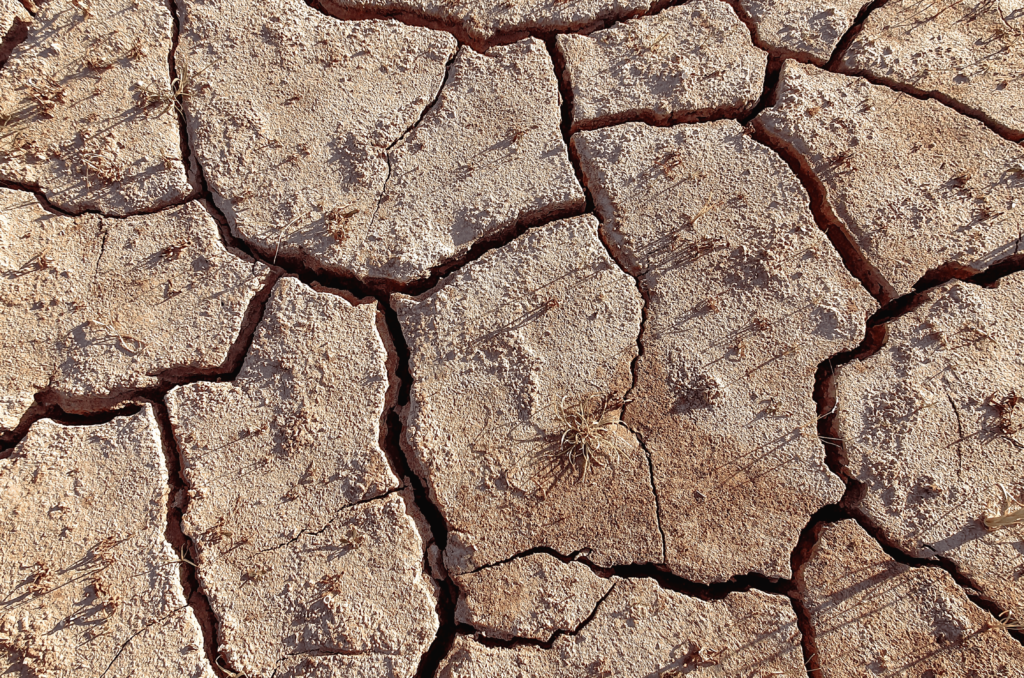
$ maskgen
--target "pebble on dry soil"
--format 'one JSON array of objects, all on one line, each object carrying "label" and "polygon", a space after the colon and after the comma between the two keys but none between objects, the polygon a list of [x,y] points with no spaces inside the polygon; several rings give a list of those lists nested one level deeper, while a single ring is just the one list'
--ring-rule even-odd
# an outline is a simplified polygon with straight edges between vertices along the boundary
[{"label": "pebble on dry soil", "polygon": [[988,613],[975,605],[947,572],[937,567],[911,567],[894,561],[853,519],[823,526],[815,546],[795,579],[800,599],[809,614],[816,653],[814,659],[824,675],[834,678],[859,677],[866,675],[973,676],[989,678],[1020,675],[1024,661],[1024,650]]},{"label": "pebble on dry soil", "polygon": [[1007,137],[1018,141],[1024,138],[1024,18],[1024,3],[1020,0],[973,0],[923,5],[909,0],[895,0],[879,7],[868,16],[863,27],[844,54],[839,65],[843,72],[868,74],[881,82],[953,103],[957,107],[985,120]]},{"label": "pebble on dry soil", "polygon": [[[391,296],[410,350],[410,370],[413,381],[402,440],[414,469],[426,482],[432,499],[449,526],[445,563],[451,574],[464,573],[540,546],[568,555],[583,550],[597,565],[661,562],[663,557],[647,457],[631,433],[612,422],[618,417],[617,401],[631,387],[631,364],[636,356],[643,301],[633,280],[619,269],[600,242],[594,216],[582,216],[535,228],[503,247],[486,253],[419,297]],[[592,440],[603,447],[584,476],[582,462],[573,469],[559,442],[567,427],[558,410],[595,412],[606,395],[608,428]]]},{"label": "pebble on dry soil", "polygon": [[1024,333],[1019,322],[1024,313],[1024,272],[1003,279],[995,290],[956,281],[923,293],[920,306],[889,324],[889,342],[876,354],[838,369],[836,434],[845,443],[848,473],[862,488],[856,510],[878,528],[885,540],[917,558],[939,556],[953,563],[981,593],[1024,619],[1024,591],[1018,579],[1024,563],[1019,547],[1024,528],[1016,525],[988,532],[980,521],[984,515],[999,515],[1003,485],[1010,499],[1009,511],[1019,509],[1024,495],[1024,463],[1019,452],[1024,445],[1024,402],[1017,402],[1024,394]]},{"label": "pebble on dry soil", "polygon": [[572,93],[573,130],[594,128],[629,120],[643,119],[649,122],[690,121],[714,115],[724,117],[740,116],[754,106],[761,95],[768,55],[752,45],[749,31],[728,5],[718,0],[696,0],[685,5],[666,9],[657,15],[638,19],[587,35],[562,34],[557,37],[558,50],[566,65],[565,76]]},{"label": "pebble on dry soil", "polygon": [[478,676],[507,676],[511,678],[530,678],[536,676],[614,676],[618,678],[641,678],[651,676],[700,675],[747,676],[802,675],[804,671],[800,632],[789,599],[755,590],[730,593],[725,599],[705,601],[660,588],[652,579],[613,579],[614,589],[599,606],[593,619],[576,635],[560,635],[549,649],[532,645],[509,647],[488,647],[466,636],[457,636],[453,648],[438,668],[438,678],[474,678]]},{"label": "pebble on dry soil", "polygon": [[87,210],[118,216],[152,210],[182,201],[193,193],[182,158],[180,129],[174,103],[168,58],[172,45],[173,16],[166,3],[155,0],[95,0],[73,3],[68,0],[51,0],[43,4],[28,29],[27,39],[15,49],[0,74],[0,180],[38,188],[54,206],[76,214]]},{"label": "pebble on dry soil", "polygon": [[322,0],[326,10],[340,17],[385,15],[430,22],[453,32],[463,41],[471,43],[475,48],[483,48],[486,43],[498,40],[506,42],[532,34],[547,34],[570,31],[582,31],[646,12],[655,4],[653,0],[512,0],[461,0],[455,3],[448,0]]},{"label": "pebble on dry soil", "polygon": [[591,614],[613,585],[612,580],[599,577],[587,566],[577,561],[566,563],[546,553],[536,553],[474,572],[455,576],[454,581],[461,591],[454,616],[457,623],[468,624],[485,636],[500,639],[527,638],[547,642],[556,631],[575,631]]},{"label": "pebble on dry soil", "polygon": [[767,49],[776,57],[793,58],[822,65],[827,62],[843,37],[853,25],[861,8],[869,3],[864,0],[789,0],[783,3],[772,0],[737,0],[740,11],[751,25],[758,44]]},{"label": "pebble on dry soil", "polygon": [[281,671],[351,671],[344,675],[412,675],[437,629],[436,594],[423,569],[423,543],[402,498],[391,493],[399,486],[380,446],[384,418],[393,403],[395,359],[376,303],[353,304],[327,290],[315,291],[290,277],[276,284],[239,375],[230,383],[196,383],[176,388],[167,395],[168,410],[182,456],[184,476],[191,490],[182,528],[199,546],[198,573],[220,625],[220,648],[230,665],[252,677],[269,677],[281,661]]},{"label": "pebble on dry soil", "polygon": [[[879,280],[883,299],[906,294],[930,271],[950,263],[957,278],[1016,253],[1024,225],[1024,148],[1002,138],[977,121],[970,119],[935,101],[921,100],[866,81],[789,61],[783,65],[775,106],[758,115],[753,124],[772,144],[793,157],[825,194],[824,209],[876,269],[868,275]],[[940,277],[950,278],[949,268]]]},{"label": "pebble on dry soil", "polygon": [[638,123],[574,135],[573,142],[610,247],[625,268],[639,277],[649,299],[635,384],[625,411],[625,422],[640,435],[650,453],[667,549],[666,563],[674,573],[699,582],[721,581],[753,571],[773,578],[790,576],[790,554],[812,513],[841,497],[844,484],[825,467],[823,446],[816,434],[816,412],[812,393],[818,364],[836,353],[857,347],[865,333],[865,314],[876,307],[868,294],[850,274],[810,214],[807,193],[779,155],[748,138],[735,120],[659,129]]},{"label": "pebble on dry soil", "polygon": [[36,422],[7,459],[0,460],[0,649],[0,672],[20,678],[71,676],[130,678],[141,675],[214,678],[203,648],[202,630],[185,598],[179,574],[179,558],[165,538],[169,485],[160,433],[150,405],[137,414],[90,426],[65,426],[46,419]]},{"label": "pebble on dry soil", "polygon": [[51,397],[67,411],[97,411],[131,395],[132,390],[156,387],[163,377],[207,374],[223,366],[240,333],[251,301],[264,286],[271,269],[244,259],[222,246],[217,225],[198,202],[148,215],[117,219],[89,214],[71,218],[44,211],[32,193],[0,189],[0,357],[0,431],[14,429],[39,393]]}]

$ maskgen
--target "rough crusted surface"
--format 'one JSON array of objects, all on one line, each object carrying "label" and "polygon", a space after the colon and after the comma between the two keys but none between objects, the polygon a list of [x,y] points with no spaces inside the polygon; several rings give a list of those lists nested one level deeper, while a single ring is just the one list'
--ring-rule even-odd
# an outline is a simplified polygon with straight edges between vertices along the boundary
[{"label": "rough crusted surface", "polygon": [[738,116],[753,107],[761,95],[768,55],[752,45],[749,31],[728,5],[718,0],[696,0],[682,6],[669,8],[655,16],[641,18],[587,35],[563,34],[558,36],[557,45],[566,65],[565,76],[572,91],[573,130],[590,129],[630,119],[660,122],[694,120],[711,116]]},{"label": "rough crusted surface", "polygon": [[1022,675],[1024,648],[1003,629],[997,628],[991,615],[973,604],[948,573],[935,567],[908,567],[889,558],[878,544],[852,520],[824,526],[807,563],[797,577],[798,592],[809,614],[817,655],[823,674],[833,678],[858,677],[871,673],[885,675],[956,676],[993,677]]},{"label": "rough crusted surface", "polygon": [[254,676],[270,676],[281,661],[281,671],[301,670],[290,655],[331,654],[332,658],[310,660],[362,676],[388,665],[397,675],[411,675],[437,628],[434,591],[423,571],[423,546],[412,518],[406,516],[401,497],[379,498],[399,486],[379,445],[383,419],[392,402],[389,386],[395,364],[380,333],[376,304],[353,305],[335,293],[314,291],[292,278],[280,280],[272,293],[241,372],[232,383],[198,383],[176,388],[167,395],[168,409],[182,455],[184,476],[191,489],[183,529],[199,546],[198,574],[220,623],[221,650],[234,668]]},{"label": "rough crusted surface", "polygon": [[[192,193],[182,158],[179,124],[173,107],[166,100],[146,106],[146,92],[169,97],[172,89],[168,58],[172,42],[172,16],[167,5],[157,0],[95,0],[75,6],[68,0],[51,0],[43,4],[29,27],[27,39],[17,47],[0,74],[0,122],[10,117],[0,134],[0,179],[39,188],[54,206],[76,213],[89,209],[113,216],[157,209],[184,200]],[[89,7],[89,17],[78,8]]]},{"label": "rough crusted surface", "polygon": [[584,208],[585,198],[573,171],[560,130],[559,93],[551,59],[542,42],[531,38],[505,47],[494,47],[483,56],[463,46],[451,65],[449,77],[437,101],[418,126],[389,152],[390,174],[373,223],[367,230],[346,229],[342,246],[354,253],[353,273],[361,277],[385,278],[405,283],[426,277],[433,268],[464,256],[473,244],[507,235],[518,224],[528,224]]},{"label": "rough crusted surface", "polygon": [[410,371],[414,379],[402,437],[415,471],[426,480],[432,499],[449,526],[445,562],[450,573],[466,572],[542,545],[567,555],[583,548],[598,565],[662,561],[662,551],[646,456],[630,433],[617,425],[603,438],[609,458],[585,476],[564,464],[558,441],[566,429],[557,416],[561,401],[570,409],[588,394],[621,395],[629,388],[643,303],[634,281],[619,270],[598,239],[596,218],[587,215],[535,228],[502,248],[487,253],[419,297],[391,296],[410,350]]},{"label": "rough crusted surface", "polygon": [[878,527],[884,539],[917,558],[938,555],[954,563],[983,594],[1019,614],[1024,613],[1024,592],[1017,578],[1024,561],[1018,546],[1024,529],[1012,526],[989,533],[979,521],[983,514],[997,514],[1001,483],[1010,494],[1012,511],[1024,490],[1024,463],[1021,458],[1024,403],[1013,406],[1013,394],[1024,397],[1024,335],[1019,326],[1024,309],[1024,272],[1003,279],[998,289],[986,289],[958,281],[924,292],[922,303],[910,313],[889,323],[889,341],[876,355],[838,370],[837,387],[839,402],[836,428],[846,447],[848,473],[863,487],[857,510]]},{"label": "rough crusted surface", "polygon": [[1024,41],[1024,0],[974,1],[925,5],[909,0],[894,0],[883,5],[869,15],[862,29],[843,56],[840,69],[857,74],[865,73],[895,86],[949,101],[986,120],[1008,137],[1017,140],[1024,139]]},{"label": "rough crusted surface", "polygon": [[[235,233],[268,257],[299,257],[308,265],[351,275],[364,272],[356,262],[361,251],[375,252],[373,239],[366,236],[389,172],[386,152],[418,119],[436,95],[457,42],[449,35],[388,21],[339,22],[296,0],[269,3],[252,0],[185,0],[180,10],[182,30],[176,57],[179,71],[186,68],[195,75],[186,91],[185,110],[190,137],[209,186]],[[234,68],[221,68],[225,62],[236,64]]]},{"label": "rough crusted surface", "polygon": [[[24,24],[32,23],[31,17],[20,0],[0,0],[0,41],[3,41],[14,27],[16,22]],[[9,55],[4,47],[0,46],[0,61],[3,61]]]},{"label": "rough crusted surface", "polygon": [[720,581],[752,571],[772,577],[789,577],[791,551],[813,512],[840,499],[844,485],[825,467],[812,395],[817,366],[825,358],[858,345],[865,333],[865,315],[875,304],[847,270],[809,214],[807,193],[783,161],[770,150],[749,139],[734,120],[666,129],[633,123],[572,137],[609,246],[627,269],[638,275],[649,299],[637,375],[624,421],[640,434],[651,457],[669,568],[678,575],[701,582]]},{"label": "rough crusted surface", "polygon": [[439,668],[438,678],[482,678],[486,676],[529,678],[536,676],[612,676],[630,678],[667,675],[722,676],[775,675],[801,675],[804,669],[796,617],[787,598],[754,590],[744,593],[732,593],[722,600],[704,601],[659,588],[652,579],[614,580],[614,589],[600,605],[595,616],[577,635],[559,635],[550,649],[533,646],[488,648],[466,636],[458,636],[452,649]]},{"label": "rough crusted surface", "polygon": [[889,284],[884,296],[904,295],[930,270],[949,263],[981,269],[1017,251],[1024,224],[1024,149],[996,135],[982,124],[932,100],[922,101],[860,79],[790,62],[783,65],[776,104],[755,118],[755,126],[788,152],[821,183],[825,193],[825,207],[848,231],[851,239]]},{"label": "rough crusted surface", "polygon": [[0,460],[0,648],[0,671],[15,678],[94,676],[129,678],[141,675],[214,678],[202,649],[203,639],[198,622],[186,604],[179,577],[178,557],[164,537],[167,516],[168,478],[157,425],[150,405],[137,414],[94,426],[69,427],[45,419],[35,423],[9,459]]},{"label": "rough crusted surface", "polygon": [[612,580],[599,577],[587,566],[577,561],[565,563],[548,554],[537,553],[470,573],[455,576],[454,580],[461,592],[455,614],[456,622],[472,626],[486,636],[500,639],[525,638],[547,641],[558,631],[575,631],[592,613],[599,602],[613,586]]},{"label": "rough crusted surface", "polygon": [[853,25],[860,9],[869,3],[864,0],[789,0],[783,3],[773,0],[736,0],[740,10],[752,25],[758,44],[770,50],[775,57],[793,58],[821,65],[828,61],[841,39]]},{"label": "rough crusted surface", "polygon": [[203,374],[222,366],[238,336],[248,307],[270,273],[267,266],[243,260],[222,246],[215,222],[198,202],[154,214],[123,219],[85,215],[75,218],[59,216],[42,209],[32,194],[0,188],[0,363],[0,430],[13,429],[39,393],[46,391],[67,411],[95,411],[115,403],[135,389],[155,387],[164,374]]},{"label": "rough crusted surface", "polygon": [[525,37],[528,33],[537,34],[571,30],[581,30],[648,11],[655,3],[651,0],[576,0],[570,3],[563,0],[468,0],[455,3],[448,0],[324,0],[325,9],[340,16],[349,16],[354,12],[393,15],[435,22],[478,47],[491,40]]}]

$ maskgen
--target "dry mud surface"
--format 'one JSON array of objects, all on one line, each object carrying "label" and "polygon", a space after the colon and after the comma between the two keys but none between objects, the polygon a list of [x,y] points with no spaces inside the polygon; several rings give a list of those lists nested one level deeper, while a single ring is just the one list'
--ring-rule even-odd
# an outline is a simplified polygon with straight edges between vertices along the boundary
[{"label": "dry mud surface", "polygon": [[1024,676],[1024,4],[1019,0],[975,0],[927,5],[906,0],[500,0],[0,0],[0,676],[15,678],[543,678]]}]

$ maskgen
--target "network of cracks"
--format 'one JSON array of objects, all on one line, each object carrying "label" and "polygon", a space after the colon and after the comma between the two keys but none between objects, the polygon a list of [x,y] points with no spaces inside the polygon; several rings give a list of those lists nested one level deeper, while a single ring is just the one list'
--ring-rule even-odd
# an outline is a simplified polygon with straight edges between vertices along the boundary
[{"label": "network of cracks", "polygon": [[4,305],[0,406],[0,655],[11,675],[375,676],[1024,675],[1020,476],[1024,202],[1024,7],[1008,2],[767,5],[746,1],[477,3],[329,0],[268,6],[240,1],[0,3],[0,300]]}]

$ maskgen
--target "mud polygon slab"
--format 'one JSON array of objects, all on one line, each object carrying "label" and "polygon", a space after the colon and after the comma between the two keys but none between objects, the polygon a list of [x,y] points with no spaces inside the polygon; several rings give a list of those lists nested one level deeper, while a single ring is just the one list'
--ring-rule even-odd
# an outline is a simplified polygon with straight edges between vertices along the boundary
[{"label": "mud polygon slab", "polygon": [[388,21],[339,22],[296,0],[274,3],[186,0],[180,10],[182,33],[175,55],[178,70],[192,73],[186,88],[185,115],[191,141],[214,198],[235,234],[269,259],[299,260],[310,267],[354,275],[353,259],[360,248],[371,251],[373,243],[349,235],[366,231],[373,218],[389,172],[387,151],[418,119],[436,95],[457,43],[447,34]]},{"label": "mud polygon slab", "polygon": [[727,4],[713,0],[697,0],[682,6],[668,8],[654,16],[635,19],[588,35],[562,34],[557,37],[559,53],[565,64],[565,77],[572,92],[573,130],[590,129],[629,120],[642,119],[649,122],[691,121],[711,116],[726,117],[740,116],[757,102],[761,95],[768,54],[752,46],[749,31]]},{"label": "mud polygon slab", "polygon": [[457,636],[453,648],[439,666],[439,678],[466,678],[478,676],[614,676],[624,678],[681,675],[798,675],[804,671],[800,632],[792,607],[786,598],[757,591],[731,593],[722,600],[705,601],[662,589],[651,579],[612,580],[616,585],[600,605],[592,620],[576,635],[559,635],[549,649],[536,646],[488,647],[466,636]]},{"label": "mud polygon slab", "polygon": [[1024,403],[1017,404],[1024,378],[1024,339],[1019,320],[1024,310],[1024,273],[1002,279],[995,290],[955,281],[922,293],[919,306],[889,323],[889,342],[873,356],[841,367],[837,376],[836,436],[844,441],[847,471],[860,488],[853,508],[879,530],[884,539],[914,557],[938,556],[951,562],[985,596],[1020,615],[1024,609],[1024,590],[1017,579],[1024,562],[1018,546],[1024,531],[1017,525],[988,532],[981,522],[983,516],[999,514],[1003,487],[1011,500],[1010,511],[1016,509],[1024,491],[1024,464],[1021,460]]},{"label": "mud polygon slab", "polygon": [[0,74],[0,179],[39,189],[54,206],[73,213],[91,211],[122,216],[180,203],[193,193],[182,156],[182,142],[168,61],[172,45],[173,18],[167,4],[154,0],[94,0],[88,3],[53,0],[43,4],[29,26],[27,38],[15,49]]},{"label": "mud polygon slab", "polygon": [[617,416],[617,406],[606,412],[608,425],[597,441],[604,446],[586,474],[581,462],[574,469],[563,454],[559,439],[568,429],[558,410],[576,408],[603,398],[618,399],[631,387],[631,363],[636,356],[642,301],[634,281],[618,268],[598,239],[596,218],[586,215],[536,228],[465,266],[419,297],[391,296],[410,350],[410,370],[413,382],[402,440],[414,469],[426,482],[432,499],[449,526],[445,563],[451,574],[464,573],[541,546],[567,555],[582,550],[599,566],[662,561],[662,552],[647,457],[627,429],[611,423]]},{"label": "mud polygon slab", "polygon": [[267,266],[244,259],[222,246],[216,223],[198,202],[152,214],[125,218],[100,217],[90,214],[70,218],[43,210],[32,193],[0,189],[0,371],[0,429],[14,429],[37,395],[46,395],[67,411],[92,412],[111,406],[135,390],[158,386],[163,378],[213,373],[226,362],[244,324],[251,300],[261,291],[271,271]]},{"label": "mud polygon slab", "polygon": [[483,55],[462,46],[451,65],[448,78],[437,101],[417,126],[388,153],[389,177],[372,223],[364,233],[355,227],[345,231],[343,247],[354,257],[353,273],[362,278],[383,278],[405,284],[427,277],[432,271],[465,256],[474,245],[508,236],[514,229],[585,209],[585,197],[574,173],[560,129],[559,91],[551,59],[541,40],[531,39],[492,49]]},{"label": "mud polygon slab", "polygon": [[823,208],[842,227],[880,277],[883,299],[906,294],[927,274],[941,278],[962,277],[1015,253],[1024,227],[1024,148],[1004,139],[981,124],[933,100],[922,100],[867,81],[787,61],[782,68],[776,103],[757,117],[753,124],[819,184],[824,196]]},{"label": "mud polygon slab", "polygon": [[866,670],[881,675],[912,672],[924,676],[972,676],[987,677],[1024,675],[1024,649],[988,613],[975,605],[947,572],[937,567],[912,567],[894,561],[853,519],[821,526],[817,541],[795,580],[802,604],[807,609],[817,653],[815,659],[826,674],[838,678],[864,676]]},{"label": "mud polygon slab", "polygon": [[853,25],[861,9],[868,3],[863,0],[834,0],[818,1],[804,0],[781,2],[770,0],[737,0],[740,10],[752,26],[758,44],[767,49],[776,57],[793,58],[822,65],[829,61],[833,52],[843,37]]},{"label": "mud polygon slab", "polygon": [[1024,1],[1006,0],[996,3],[979,0],[948,5],[923,6],[908,0],[898,0],[880,6],[867,17],[861,30],[845,52],[839,65],[843,72],[866,75],[897,88],[937,98],[987,122],[1005,136],[1018,141],[1024,138],[1024,48],[1020,37],[1024,30]]},{"label": "mud polygon slab", "polygon": [[566,563],[548,554],[536,553],[466,574],[454,576],[454,580],[461,591],[455,613],[456,622],[470,625],[486,636],[501,639],[526,638],[548,642],[556,631],[575,631],[592,613],[599,602],[612,588],[612,580],[599,577],[587,566],[577,561]]},{"label": "mud polygon slab", "polygon": [[290,277],[276,284],[239,375],[230,383],[196,383],[176,388],[167,395],[168,410],[182,456],[184,476],[192,489],[182,528],[199,546],[198,574],[220,623],[220,647],[233,669],[260,676],[296,669],[291,656],[332,655],[315,661],[358,675],[373,675],[373,668],[386,665],[397,675],[411,675],[437,628],[434,587],[423,570],[423,543],[402,499],[389,493],[399,486],[380,447],[384,417],[393,403],[394,356],[375,303],[354,304],[328,290],[316,291]]},{"label": "mud polygon slab", "polygon": [[65,426],[47,419],[36,421],[8,459],[0,460],[0,617],[0,671],[20,678],[73,676],[127,678],[141,675],[210,678],[214,676],[204,652],[202,630],[185,598],[179,574],[179,558],[165,538],[169,487],[159,429],[148,404],[139,413],[92,426]]},{"label": "mud polygon slab", "polygon": [[624,418],[649,450],[667,550],[666,563],[674,573],[698,582],[722,581],[753,571],[772,577],[789,577],[791,552],[812,513],[841,497],[844,485],[825,466],[812,393],[818,364],[833,354],[856,347],[865,335],[865,316],[876,304],[850,274],[810,214],[807,193],[779,155],[747,137],[738,122],[722,121],[662,129],[638,123],[574,135],[573,142],[611,250],[630,272],[638,276],[648,301],[636,380]]}]

